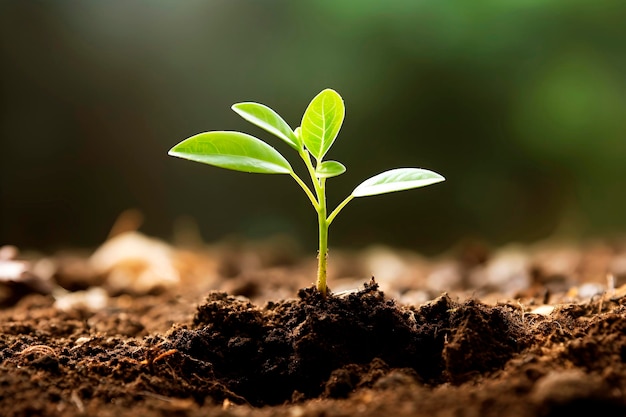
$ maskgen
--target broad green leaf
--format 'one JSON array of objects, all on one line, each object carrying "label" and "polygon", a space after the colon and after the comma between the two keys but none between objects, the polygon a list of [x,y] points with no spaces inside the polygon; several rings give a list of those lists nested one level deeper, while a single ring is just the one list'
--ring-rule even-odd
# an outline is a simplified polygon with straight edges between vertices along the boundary
[{"label": "broad green leaf", "polygon": [[443,176],[429,170],[414,168],[400,168],[387,171],[370,178],[362,183],[354,189],[351,196],[358,197],[369,196],[405,190],[422,187],[446,180]]},{"label": "broad green leaf", "polygon": [[315,171],[316,177],[321,178],[328,178],[337,176],[343,174],[346,170],[345,166],[339,162],[335,161],[325,161],[318,165]]},{"label": "broad green leaf", "polygon": [[340,95],[332,89],[326,89],[321,92],[311,101],[304,114],[301,127],[301,135],[305,146],[318,161],[322,159],[329,149],[335,140],[343,122],[345,114],[345,109],[343,101]]},{"label": "broad green leaf", "polygon": [[293,171],[289,163],[277,150],[259,139],[243,133],[227,131],[213,131],[198,134],[187,139],[174,146],[168,153],[170,155],[227,169],[252,173],[279,174],[288,174]]},{"label": "broad green leaf", "polygon": [[267,106],[253,102],[244,102],[233,105],[232,109],[243,118],[259,127],[276,136],[284,141],[296,150],[300,150],[302,146],[300,139],[294,133],[290,127],[279,114]]}]

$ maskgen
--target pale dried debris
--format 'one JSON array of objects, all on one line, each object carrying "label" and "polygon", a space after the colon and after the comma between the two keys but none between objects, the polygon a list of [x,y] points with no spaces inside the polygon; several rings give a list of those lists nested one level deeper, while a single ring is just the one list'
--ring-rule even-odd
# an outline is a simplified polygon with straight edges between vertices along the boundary
[{"label": "pale dried debris", "polygon": [[510,246],[497,251],[491,258],[485,266],[476,268],[470,273],[469,280],[470,287],[479,288],[484,288],[504,294],[509,296],[530,286],[531,282],[530,269],[530,260],[524,249],[516,246]]},{"label": "pale dried debris", "polygon": [[405,305],[420,305],[425,303],[433,299],[433,295],[429,292],[424,290],[410,290],[398,296],[398,303]]},{"label": "pale dried debris", "polygon": [[463,285],[462,269],[458,262],[454,260],[443,260],[434,265],[428,275],[426,280],[427,284],[427,288],[437,291],[448,291],[461,289]]},{"label": "pale dried debris", "polygon": [[6,245],[4,246],[0,246],[0,282],[17,282],[23,280],[26,276],[30,274],[30,262],[14,260],[16,259],[19,253],[18,248],[12,245]]},{"label": "pale dried debris", "polygon": [[112,226],[107,239],[108,241],[114,237],[128,232],[137,231],[143,223],[144,219],[143,213],[137,209],[131,208],[122,211],[118,216]]},{"label": "pale dried debris", "polygon": [[74,347],[70,348],[73,350],[78,348],[89,342],[95,338],[90,337],[82,336],[80,337],[78,337],[74,343]]},{"label": "pale dried debris", "polygon": [[29,267],[29,263],[24,261],[4,260],[0,260],[0,281],[11,281],[15,282],[22,281],[26,275],[30,273]]},{"label": "pale dried debris", "polygon": [[556,307],[555,305],[542,305],[533,309],[528,313],[531,314],[535,314],[537,315],[548,316],[553,313]]},{"label": "pale dried debris", "polygon": [[115,236],[108,240],[95,251],[89,260],[94,270],[107,276],[106,285],[115,291],[128,291],[136,293],[145,293],[157,288],[176,286],[180,281],[180,274],[176,266],[176,252],[171,246],[160,240],[146,236],[138,232],[130,231]]},{"label": "pale dried debris", "polygon": [[340,278],[332,281],[332,291],[334,295],[340,297],[358,292],[363,286],[364,278]]},{"label": "pale dried debris", "polygon": [[0,284],[6,287],[21,285],[27,287],[30,291],[45,294],[49,294],[53,287],[50,276],[40,276],[34,269],[34,263],[30,261],[14,259],[19,255],[18,248],[8,245],[0,247]]},{"label": "pale dried debris", "polygon": [[398,277],[407,273],[408,266],[406,261],[394,251],[386,247],[380,246],[375,246],[367,249],[364,255],[364,259],[366,267],[375,278],[380,285],[385,282],[388,282],[395,279]]},{"label": "pale dried debris", "polygon": [[618,299],[624,297],[626,297],[626,284],[625,284],[611,290],[610,297],[614,299]]},{"label": "pale dried debris", "polygon": [[571,287],[565,296],[573,299],[577,299],[579,301],[588,301],[597,296],[603,295],[607,289],[605,285],[597,283],[586,283],[576,287]]},{"label": "pale dried debris", "polygon": [[54,295],[55,300],[54,307],[63,311],[68,311],[76,309],[91,311],[97,311],[107,307],[109,297],[106,291],[100,287],[93,287],[86,290],[73,292],[63,291],[56,291]]},{"label": "pale dried debris", "polygon": [[426,284],[425,279],[428,269],[428,263],[417,253],[410,251],[404,251],[384,246],[373,246],[364,251],[362,262],[366,271],[368,271],[369,275],[374,277],[380,288],[384,292],[396,294],[400,294],[412,289],[422,287]]}]

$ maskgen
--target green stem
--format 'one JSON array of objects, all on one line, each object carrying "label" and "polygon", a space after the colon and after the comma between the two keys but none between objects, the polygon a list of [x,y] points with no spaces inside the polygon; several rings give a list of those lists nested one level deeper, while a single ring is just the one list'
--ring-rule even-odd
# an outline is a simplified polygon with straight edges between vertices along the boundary
[{"label": "green stem", "polygon": [[338,214],[354,197],[353,195],[349,195],[346,199],[338,205],[328,217],[327,220],[327,225],[330,226],[330,225],[334,219]]},{"label": "green stem", "polygon": [[[317,194],[318,192],[319,184],[318,179],[315,172],[315,169],[312,164],[310,154],[304,149],[299,152],[300,157],[303,160],[308,171],[315,188],[316,192]],[[318,202],[319,200],[319,193],[318,195]]]},{"label": "green stem", "polygon": [[319,211],[319,205],[317,201],[312,193],[310,189],[303,181],[299,176],[292,171],[290,174],[300,186],[304,191],[308,197],[314,207],[316,211]]},{"label": "green stem", "polygon": [[318,221],[319,227],[319,240],[318,263],[317,289],[325,298],[327,294],[327,269],[328,247],[328,229],[329,223],[326,217],[327,210],[326,206],[325,189],[325,179],[321,179],[319,182],[318,196],[319,200]]},{"label": "green stem", "polygon": [[327,294],[327,266],[328,244],[328,227],[330,223],[327,218],[327,208],[325,192],[325,179],[317,177],[312,163],[310,154],[306,150],[302,149],[299,154],[306,166],[312,181],[317,198],[314,206],[318,214],[319,240],[318,262],[317,281],[316,287],[325,298]]}]

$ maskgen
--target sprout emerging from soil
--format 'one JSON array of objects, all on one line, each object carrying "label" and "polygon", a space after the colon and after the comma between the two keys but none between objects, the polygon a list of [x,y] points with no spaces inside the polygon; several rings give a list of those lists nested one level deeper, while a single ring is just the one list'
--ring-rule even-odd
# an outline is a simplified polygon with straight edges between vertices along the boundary
[{"label": "sprout emerging from soil", "polygon": [[265,105],[253,102],[244,102],[233,105],[232,109],[246,120],[281,139],[297,152],[306,167],[312,187],[305,183],[281,154],[268,144],[248,134],[232,131],[214,131],[197,134],[179,143],[169,151],[169,155],[232,170],[253,173],[290,175],[304,191],[318,215],[319,239],[317,288],[324,297],[327,292],[327,271],[328,229],[341,210],[355,197],[363,197],[417,188],[444,181],[444,177],[432,171],[416,168],[399,168],[386,171],[364,181],[331,212],[328,208],[326,197],[326,179],[342,175],[347,168],[339,162],[331,160],[323,160],[336,138],[344,120],[345,112],[344,102],[339,94],[331,89],[324,89],[309,103],[301,122],[301,126],[293,130],[280,115]]}]

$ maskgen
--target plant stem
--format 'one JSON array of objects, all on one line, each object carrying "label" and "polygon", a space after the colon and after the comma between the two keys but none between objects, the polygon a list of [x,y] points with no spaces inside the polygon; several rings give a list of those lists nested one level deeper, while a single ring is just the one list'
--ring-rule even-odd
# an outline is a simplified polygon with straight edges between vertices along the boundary
[{"label": "plant stem", "polygon": [[330,226],[330,225],[334,219],[338,214],[354,197],[353,195],[350,195],[340,203],[327,218],[327,225]]},{"label": "plant stem", "polygon": [[327,210],[325,192],[325,179],[319,179],[319,188],[317,187],[319,203],[318,217],[319,233],[318,269],[317,282],[317,288],[324,298],[327,294],[327,269],[328,247],[328,229],[329,223],[326,216]]},{"label": "plant stem", "polygon": [[308,197],[314,207],[316,211],[319,211],[319,205],[308,186],[304,183],[300,177],[292,171],[290,174],[296,181],[304,191],[305,193]]},{"label": "plant stem", "polygon": [[[326,298],[327,292],[327,268],[328,246],[328,230],[330,222],[327,217],[327,207],[325,191],[325,178],[318,178],[312,163],[310,154],[303,148],[299,153],[306,166],[310,176],[317,199],[312,198],[312,193],[301,180],[298,182],[307,194],[312,202],[314,207],[318,214],[319,241],[318,262],[317,281],[316,285],[319,292]],[[321,163],[318,159],[317,164]]]}]

